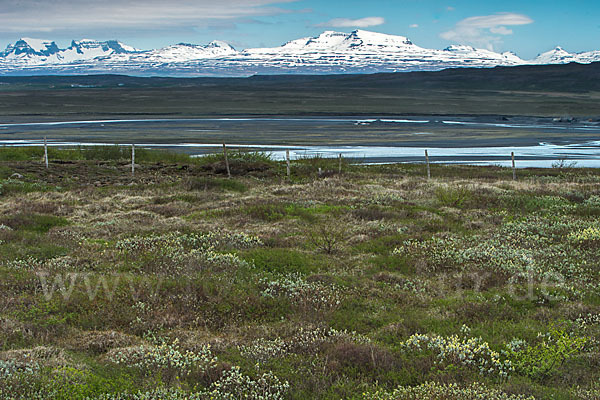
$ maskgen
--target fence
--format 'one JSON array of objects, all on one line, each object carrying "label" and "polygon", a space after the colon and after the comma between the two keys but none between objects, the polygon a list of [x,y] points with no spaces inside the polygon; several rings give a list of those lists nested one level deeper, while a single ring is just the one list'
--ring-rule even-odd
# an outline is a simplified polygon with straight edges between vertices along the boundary
[{"label": "fence", "polygon": [[[228,154],[228,146],[224,143],[222,144],[223,158],[228,178],[232,177]],[[424,150],[424,160],[426,167],[426,175],[427,179],[432,179],[432,174],[429,150]],[[286,175],[289,180],[291,178],[292,168],[291,163],[290,150],[286,148],[285,154]],[[43,139],[44,157],[43,155],[44,164],[46,169],[50,169],[50,163],[48,149],[48,141],[45,136]],[[131,143],[131,174],[135,176],[136,166],[136,145]],[[512,168],[512,179],[517,181],[517,172],[515,152],[511,152],[510,157]],[[343,154],[339,153],[337,156],[338,160],[338,174],[342,174],[343,170]],[[318,176],[324,175],[322,169],[318,167]]]}]

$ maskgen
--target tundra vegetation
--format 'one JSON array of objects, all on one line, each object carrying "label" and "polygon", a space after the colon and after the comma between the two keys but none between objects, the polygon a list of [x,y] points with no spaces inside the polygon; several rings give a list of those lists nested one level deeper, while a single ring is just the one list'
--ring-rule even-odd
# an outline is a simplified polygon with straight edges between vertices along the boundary
[{"label": "tundra vegetation", "polygon": [[510,170],[494,167],[432,166],[432,179],[427,181],[424,165],[343,165],[343,174],[337,174],[337,160],[311,158],[292,162],[292,175],[288,180],[285,166],[257,153],[230,153],[231,180],[219,155],[197,159],[175,154],[138,150],[139,164],[133,177],[124,151],[114,148],[52,150],[49,170],[40,162],[41,148],[0,150],[0,399],[372,399],[600,399],[600,227],[600,170],[566,167],[521,170],[514,182]]}]

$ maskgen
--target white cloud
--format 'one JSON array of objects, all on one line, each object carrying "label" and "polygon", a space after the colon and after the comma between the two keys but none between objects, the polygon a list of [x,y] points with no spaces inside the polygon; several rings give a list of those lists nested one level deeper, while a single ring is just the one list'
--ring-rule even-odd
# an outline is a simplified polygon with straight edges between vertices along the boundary
[{"label": "white cloud", "polygon": [[493,33],[503,35],[512,35],[514,31],[503,26],[498,26],[500,27],[494,27],[490,28],[490,32]]},{"label": "white cloud", "polygon": [[353,27],[364,28],[381,25],[385,23],[385,19],[381,17],[367,17],[358,19],[339,18],[333,19],[325,23],[320,24],[317,26],[324,27]]},{"label": "white cloud", "polygon": [[412,24],[408,27],[413,28],[419,28],[419,24]]},{"label": "white cloud", "polygon": [[52,32],[61,31],[65,32],[116,31],[153,31],[169,29],[184,29],[210,26],[227,21],[249,20],[254,17],[280,14],[289,12],[275,5],[293,2],[298,0],[168,0],[56,0],[52,1],[42,0],[0,0],[0,32],[20,33],[37,32]]},{"label": "white cloud", "polygon": [[506,26],[517,26],[530,24],[534,22],[531,18],[523,14],[509,13],[498,13],[492,15],[471,17],[458,22],[452,30],[443,33],[439,36],[444,39],[462,44],[467,44],[479,47],[484,47],[493,51],[494,45],[502,42],[501,36],[513,35],[513,31]]}]

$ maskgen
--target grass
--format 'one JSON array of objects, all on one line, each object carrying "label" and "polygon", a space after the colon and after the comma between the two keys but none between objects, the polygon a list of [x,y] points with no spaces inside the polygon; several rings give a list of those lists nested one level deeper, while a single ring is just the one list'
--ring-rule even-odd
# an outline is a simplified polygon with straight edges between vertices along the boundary
[{"label": "grass", "polygon": [[256,268],[267,272],[284,274],[287,273],[300,273],[305,274],[316,273],[326,265],[325,260],[321,257],[291,249],[266,248],[268,249],[254,249],[247,252],[243,255],[246,260],[253,263]]},{"label": "grass", "polygon": [[186,183],[186,187],[190,190],[233,191],[231,192],[243,193],[248,190],[247,186],[243,183],[237,180],[231,179],[223,179],[211,177],[204,177],[202,178],[192,178]]},{"label": "grass", "polygon": [[[264,152],[256,151],[232,150],[228,150],[228,157],[229,161],[233,163],[237,162],[244,163],[275,163],[271,158],[270,154]],[[224,157],[222,153],[214,153],[212,154],[208,154],[202,157],[200,157],[198,161],[202,164],[210,164],[215,163],[222,162]]]},{"label": "grass", "polygon": [[[468,398],[517,399],[519,395],[543,399],[586,399],[598,397],[600,324],[599,248],[597,225],[600,171],[591,169],[526,169],[514,183],[510,171],[499,168],[435,166],[433,179],[427,180],[421,165],[344,166],[344,174],[337,174],[335,161],[312,158],[294,162],[291,181],[282,174],[285,166],[255,153],[230,154],[235,175],[228,180],[219,154],[199,160],[158,152],[142,153],[135,177],[129,173],[126,148],[94,148],[96,160],[84,149],[71,150],[71,163],[52,163],[48,172],[39,161],[39,149],[0,149],[0,182],[0,399],[230,398],[240,391],[257,400],[259,387],[266,399],[353,399]],[[516,366],[504,374],[494,360]],[[315,169],[335,171],[320,178]]]},{"label": "grass", "polygon": [[[113,145],[109,146],[80,146],[76,148],[64,148],[48,147],[48,156],[49,160],[73,161],[78,160],[109,161],[120,161],[131,160],[131,146],[124,146]],[[137,148],[135,154],[136,162],[148,162],[155,163],[159,162],[178,163],[189,163],[194,160],[187,155],[175,152]],[[42,160],[44,156],[44,151],[43,147],[31,146],[33,147],[4,147],[0,148],[0,161],[15,161]]]},{"label": "grass", "polygon": [[62,217],[57,217],[52,215],[32,214],[16,214],[1,219],[3,225],[8,226],[10,229],[27,231],[41,233],[47,233],[51,228],[68,225],[68,220]]}]

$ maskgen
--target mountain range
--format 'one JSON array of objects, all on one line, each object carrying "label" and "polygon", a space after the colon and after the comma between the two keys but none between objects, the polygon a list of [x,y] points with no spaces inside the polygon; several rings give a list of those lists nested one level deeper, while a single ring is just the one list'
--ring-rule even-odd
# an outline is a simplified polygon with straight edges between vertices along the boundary
[{"label": "mountain range", "polygon": [[485,67],[577,63],[589,63],[600,61],[600,51],[581,53],[570,53],[559,47],[542,54],[532,60],[523,60],[512,52],[500,53],[468,46],[454,45],[442,50],[421,48],[406,37],[390,35],[361,30],[357,30],[350,33],[327,31],[316,37],[310,37],[294,40],[276,48],[257,48],[238,51],[225,42],[214,41],[206,45],[198,45],[182,43],[155,50],[140,50],[115,40],[102,42],[88,39],[73,41],[69,47],[62,49],[53,41],[24,38],[8,46],[5,51],[0,53],[0,75],[123,74],[142,76],[241,76],[280,74],[333,74],[426,71],[433,71],[461,67]]}]

